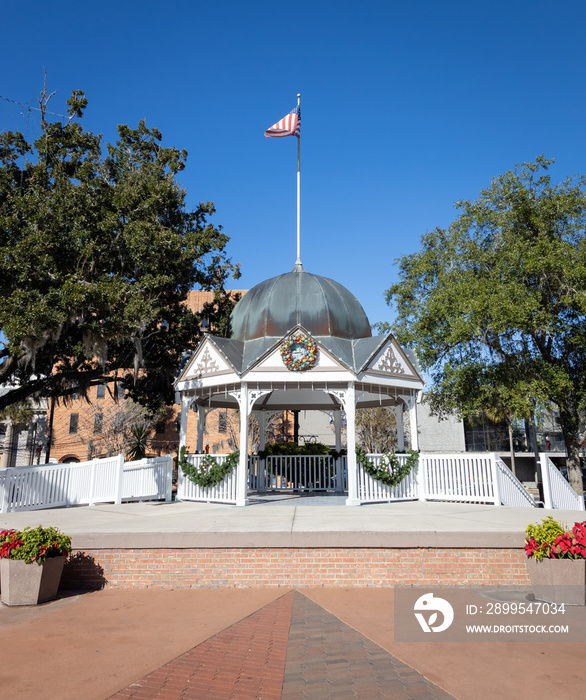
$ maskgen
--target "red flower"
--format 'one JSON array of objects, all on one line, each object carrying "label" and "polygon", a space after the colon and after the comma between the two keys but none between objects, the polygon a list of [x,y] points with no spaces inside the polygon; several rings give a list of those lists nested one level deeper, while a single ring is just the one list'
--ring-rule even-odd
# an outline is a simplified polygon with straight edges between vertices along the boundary
[{"label": "red flower", "polygon": [[586,545],[586,521],[582,523],[576,523],[573,528],[573,534],[577,541],[582,545]]}]

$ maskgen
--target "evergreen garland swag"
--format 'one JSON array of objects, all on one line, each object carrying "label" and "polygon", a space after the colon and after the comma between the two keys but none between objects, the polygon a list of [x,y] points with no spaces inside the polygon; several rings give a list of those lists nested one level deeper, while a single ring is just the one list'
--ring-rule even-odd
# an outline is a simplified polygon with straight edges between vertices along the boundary
[{"label": "evergreen garland swag", "polygon": [[188,461],[185,456],[186,450],[184,445],[179,452],[178,464],[181,468],[184,475],[197,485],[204,488],[210,488],[220,483],[227,475],[231,473],[238,464],[239,460],[239,449],[228,455],[225,461],[221,465],[217,462],[216,458],[210,455],[205,455],[202,460],[198,469]]},{"label": "evergreen garland swag", "polygon": [[356,447],[357,462],[363,466],[367,474],[389,487],[394,487],[400,484],[403,479],[409,475],[419,456],[419,452],[415,450],[410,450],[409,455],[404,465],[400,464],[396,454],[392,453],[387,453],[383,454],[380,464],[376,466],[369,460],[365,451],[361,447]]}]

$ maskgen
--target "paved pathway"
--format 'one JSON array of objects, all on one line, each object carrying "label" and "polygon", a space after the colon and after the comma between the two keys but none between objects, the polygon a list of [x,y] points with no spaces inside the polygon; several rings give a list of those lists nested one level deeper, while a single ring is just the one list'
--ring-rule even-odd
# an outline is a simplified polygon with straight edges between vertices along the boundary
[{"label": "paved pathway", "polygon": [[411,668],[299,592],[292,591],[124,689],[111,697],[116,700],[150,700],[227,699],[293,700],[310,699],[365,700],[391,698],[398,700],[446,700],[452,697]]}]

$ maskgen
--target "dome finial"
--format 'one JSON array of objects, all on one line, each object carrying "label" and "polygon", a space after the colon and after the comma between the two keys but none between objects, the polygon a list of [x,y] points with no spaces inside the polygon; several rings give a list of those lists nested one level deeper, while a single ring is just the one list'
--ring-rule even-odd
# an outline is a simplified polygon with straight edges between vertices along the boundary
[{"label": "dome finial", "polygon": [[304,272],[304,269],[301,260],[298,259],[295,264],[293,271],[294,272]]}]

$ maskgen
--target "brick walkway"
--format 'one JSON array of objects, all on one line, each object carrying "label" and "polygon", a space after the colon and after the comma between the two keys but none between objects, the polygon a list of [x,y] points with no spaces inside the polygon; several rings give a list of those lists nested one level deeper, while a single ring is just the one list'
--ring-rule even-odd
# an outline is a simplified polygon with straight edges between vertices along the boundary
[{"label": "brick walkway", "polygon": [[300,698],[323,700],[328,698],[365,700],[391,698],[398,700],[448,699],[452,697],[409,667],[297,591],[285,595],[112,696],[118,700],[163,700],[214,699],[296,700]]}]

